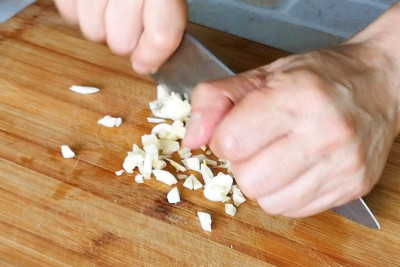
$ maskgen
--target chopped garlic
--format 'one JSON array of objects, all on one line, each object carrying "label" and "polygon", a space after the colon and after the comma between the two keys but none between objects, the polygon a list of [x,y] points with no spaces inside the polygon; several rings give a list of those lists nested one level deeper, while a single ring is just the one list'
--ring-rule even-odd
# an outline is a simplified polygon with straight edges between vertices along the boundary
[{"label": "chopped garlic", "polygon": [[206,146],[202,146],[200,147],[202,151],[206,151],[207,147]]},{"label": "chopped garlic", "polygon": [[133,173],[133,170],[141,164],[143,163],[144,159],[144,158],[140,152],[128,152],[128,154],[123,163],[123,169],[128,173]]},{"label": "chopped garlic", "polygon": [[227,196],[227,195],[231,189],[233,181],[233,178],[229,175],[224,175],[226,174],[222,175],[218,175],[213,178],[209,182],[205,187],[203,193],[206,198],[212,201],[219,201],[224,202],[230,199]]},{"label": "chopped garlic", "polygon": [[122,118],[118,117],[116,118],[115,127],[119,127],[122,123]]},{"label": "chopped garlic", "polygon": [[182,172],[186,172],[188,170],[185,167],[176,162],[171,159],[167,159],[174,168],[178,171]]},{"label": "chopped garlic", "polygon": [[135,177],[135,182],[139,184],[140,184],[144,183],[144,179],[143,175],[139,174],[138,173]]},{"label": "chopped garlic", "polygon": [[103,126],[111,128],[114,127],[119,127],[122,123],[122,119],[117,117],[112,117],[108,115],[107,115],[102,118],[103,119],[98,120],[98,124]]},{"label": "chopped garlic", "polygon": [[204,160],[207,164],[208,165],[213,166],[217,166],[217,161],[206,158]]},{"label": "chopped garlic", "polygon": [[188,178],[188,175],[182,174],[177,174],[177,178],[180,180],[182,180]]},{"label": "chopped garlic", "polygon": [[191,190],[196,190],[202,188],[203,186],[199,180],[193,175],[190,175],[185,181],[183,185],[185,187]]},{"label": "chopped garlic", "polygon": [[96,93],[100,91],[98,88],[86,86],[80,86],[74,85],[70,87],[70,90],[74,92],[86,95],[88,94],[92,94]]},{"label": "chopped garlic", "polygon": [[179,142],[170,140],[165,140],[162,139],[158,140],[159,145],[159,149],[162,150],[161,154],[171,154],[179,150],[180,147]]},{"label": "chopped garlic", "polygon": [[138,154],[142,156],[144,158],[145,156],[145,152],[135,144],[134,143],[132,151],[134,154]]},{"label": "chopped garlic", "polygon": [[203,212],[197,212],[200,223],[203,230],[211,232],[211,225],[212,221],[211,216],[210,214]]},{"label": "chopped garlic", "polygon": [[200,169],[204,183],[207,185],[211,180],[214,176],[210,168],[204,164],[201,164],[201,168]]},{"label": "chopped garlic", "polygon": [[169,172],[164,170],[153,170],[153,173],[158,181],[160,181],[170,186],[177,183],[177,179]]},{"label": "chopped garlic", "polygon": [[191,157],[193,155],[191,154],[193,153],[190,152],[180,155],[181,159],[186,159]]},{"label": "chopped garlic", "polygon": [[62,145],[61,148],[61,152],[63,157],[67,159],[70,159],[75,157],[75,154],[68,145]]},{"label": "chopped garlic", "polygon": [[169,159],[171,156],[171,154],[161,154],[160,156],[159,154],[159,159],[162,160]]},{"label": "chopped garlic", "polygon": [[115,171],[115,175],[117,176],[121,176],[124,172],[124,170],[118,170],[120,171]]},{"label": "chopped garlic", "polygon": [[158,118],[154,118],[148,117],[147,120],[149,123],[161,123],[165,122],[165,119]]},{"label": "chopped garlic", "polygon": [[206,156],[207,154],[208,156],[212,154],[213,153],[209,150],[205,152]]},{"label": "chopped garlic", "polygon": [[194,155],[193,158],[198,158],[199,160],[199,161],[204,163],[204,161],[206,158],[206,156],[202,154],[197,154],[199,155]]},{"label": "chopped garlic", "polygon": [[146,155],[144,161],[143,175],[145,179],[150,179],[150,178],[152,171],[153,164],[157,164],[156,163],[158,160],[158,149],[155,144],[150,144],[145,147],[145,151]]},{"label": "chopped garlic", "polygon": [[235,206],[231,204],[225,204],[225,213],[229,215],[234,216],[236,215],[237,210]]},{"label": "chopped garlic", "polygon": [[187,100],[182,100],[178,94],[172,93],[170,95],[165,97],[164,95],[159,99],[150,103],[149,106],[152,111],[154,116],[161,118],[176,120],[183,120],[189,116],[191,110],[191,106]]},{"label": "chopped garlic", "polygon": [[241,191],[237,185],[233,185],[232,188],[232,198],[234,202],[235,206],[239,207],[242,203],[246,201],[246,200],[244,196]]},{"label": "chopped garlic", "polygon": [[163,160],[159,160],[154,163],[153,164],[153,168],[159,170],[164,169],[166,166],[167,165],[165,161]]},{"label": "chopped garlic", "polygon": [[182,146],[180,150],[178,150],[178,153],[179,155],[191,153],[191,150],[190,149],[183,146]]},{"label": "chopped garlic", "polygon": [[159,84],[157,87],[157,99],[160,100],[169,96],[170,95],[170,91],[166,85],[164,84]]},{"label": "chopped garlic", "polygon": [[183,160],[183,162],[186,168],[192,170],[196,171],[200,171],[200,162],[198,158],[196,157],[191,157],[193,158],[188,158]]},{"label": "chopped garlic", "polygon": [[150,132],[153,134],[157,134],[160,139],[173,140],[175,141],[179,139],[179,138],[175,132],[173,126],[166,123],[162,123],[153,127],[152,131]]},{"label": "chopped garlic", "polygon": [[180,196],[180,195],[179,191],[177,187],[174,187],[172,190],[171,189],[167,195],[167,199],[169,203],[174,204],[175,204],[181,201]]},{"label": "chopped garlic", "polygon": [[159,147],[159,140],[157,138],[154,134],[149,134],[151,135],[143,135],[141,138],[143,148],[144,147],[148,145],[154,144],[153,145],[157,146],[158,149]]}]

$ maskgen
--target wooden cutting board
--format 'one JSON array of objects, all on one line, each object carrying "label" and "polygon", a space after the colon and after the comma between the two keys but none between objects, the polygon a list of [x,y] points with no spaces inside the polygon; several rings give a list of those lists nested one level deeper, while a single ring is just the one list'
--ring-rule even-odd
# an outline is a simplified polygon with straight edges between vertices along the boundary
[{"label": "wooden cutting board", "polygon": [[[149,132],[152,126],[145,118],[150,115],[147,103],[156,98],[155,85],[150,79],[133,74],[128,59],[113,56],[106,47],[85,41],[77,29],[68,27],[58,16],[52,2],[43,0],[30,7],[0,27],[0,266],[266,266],[270,265],[289,266],[333,266],[337,265],[360,266],[400,266],[400,143],[395,143],[380,183],[366,199],[381,223],[382,231],[372,230],[347,220],[331,212],[326,212],[309,218],[296,220],[266,215],[254,202],[248,201],[240,207],[236,218],[226,215],[222,204],[205,201],[200,191],[193,192],[180,187],[183,201],[177,205],[168,204],[165,197],[170,187],[153,180],[141,185],[136,184],[131,176],[116,177],[114,171],[121,169],[123,159],[133,143],[140,143],[140,136]],[[235,71],[242,71],[273,61],[286,53],[245,40],[191,24],[189,30]],[[98,126],[97,120],[106,114],[124,117],[122,127],[110,129]],[[73,84],[98,86],[102,90],[99,94],[84,96],[67,90]],[[209,233],[201,230],[196,211],[210,212],[213,218],[213,231]],[[62,159],[59,146],[69,144],[77,153],[77,159]]]}]

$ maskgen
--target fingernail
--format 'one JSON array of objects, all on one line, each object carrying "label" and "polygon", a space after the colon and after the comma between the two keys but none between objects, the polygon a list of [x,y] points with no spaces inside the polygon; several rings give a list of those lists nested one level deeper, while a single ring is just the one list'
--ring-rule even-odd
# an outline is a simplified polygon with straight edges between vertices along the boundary
[{"label": "fingernail", "polygon": [[134,62],[132,65],[132,67],[136,73],[143,75],[148,75],[149,73],[149,69],[144,65],[138,62]]},{"label": "fingernail", "polygon": [[202,117],[200,113],[193,113],[190,120],[189,124],[187,127],[186,135],[185,136],[185,140],[186,142],[197,139],[197,138],[201,137],[202,133]]}]

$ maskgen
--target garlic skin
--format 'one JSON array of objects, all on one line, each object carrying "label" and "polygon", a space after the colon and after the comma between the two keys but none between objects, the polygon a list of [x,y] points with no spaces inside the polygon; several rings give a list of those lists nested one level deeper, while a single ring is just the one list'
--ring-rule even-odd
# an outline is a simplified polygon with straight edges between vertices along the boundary
[{"label": "garlic skin", "polygon": [[203,212],[197,212],[200,223],[203,230],[210,232],[212,231],[211,225],[212,223],[211,215],[207,213]]},{"label": "garlic skin", "polygon": [[72,150],[68,145],[62,145],[61,148],[61,152],[63,157],[67,159],[71,159],[75,157],[75,153]]}]

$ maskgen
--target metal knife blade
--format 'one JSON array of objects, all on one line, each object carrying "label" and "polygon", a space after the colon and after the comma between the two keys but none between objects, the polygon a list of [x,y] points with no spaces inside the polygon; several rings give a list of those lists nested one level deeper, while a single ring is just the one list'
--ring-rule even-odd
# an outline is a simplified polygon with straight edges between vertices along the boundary
[{"label": "metal knife blade", "polygon": [[[165,64],[161,67],[157,73],[151,76],[159,83],[163,85],[170,90],[190,97],[191,93],[197,84],[201,82],[230,76],[235,74],[227,67],[196,39],[190,33],[185,33],[181,43],[177,50]],[[347,218],[356,222],[375,229],[380,229],[379,223],[371,211],[362,198],[342,206],[334,208],[333,211]]]},{"label": "metal knife blade", "polygon": [[380,229],[380,225],[378,221],[368,206],[362,198],[358,198],[360,199],[355,200],[344,205],[332,209],[334,212],[339,214],[346,218],[356,222],[364,225],[368,227],[376,229]]},{"label": "metal knife blade", "polygon": [[190,97],[191,93],[197,84],[201,82],[225,77],[235,74],[227,67],[207,49],[197,40],[190,33],[186,32],[178,49],[158,71],[158,72],[151,76],[159,83],[163,85],[170,90]]}]

